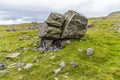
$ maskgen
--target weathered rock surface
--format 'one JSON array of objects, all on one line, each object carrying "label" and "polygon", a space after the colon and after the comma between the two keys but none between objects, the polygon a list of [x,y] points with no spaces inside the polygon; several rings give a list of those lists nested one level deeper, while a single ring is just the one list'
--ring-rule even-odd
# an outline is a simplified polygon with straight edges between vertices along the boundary
[{"label": "weathered rock surface", "polygon": [[71,39],[76,39],[81,37],[84,36],[84,35],[86,31],[87,21],[88,23],[87,17],[86,19],[83,15],[71,10],[70,10],[64,14],[65,18],[66,18],[65,21],[64,27],[62,35],[63,40],[65,38],[71,38],[69,39],[73,38]]},{"label": "weathered rock surface", "polygon": [[40,46],[45,50],[43,51],[52,51],[56,50],[54,51],[61,49],[63,46],[63,41],[64,43],[67,39],[68,40],[78,39],[85,35],[86,31],[86,27],[88,22],[88,19],[84,16],[83,15],[76,12],[72,10],[70,10],[64,14],[52,13],[50,15],[46,21],[45,22],[41,24],[41,27],[39,31],[40,42]]},{"label": "weathered rock surface", "polygon": [[16,58],[21,54],[19,53],[10,53],[12,54],[8,54],[6,57],[7,59],[11,59]]}]

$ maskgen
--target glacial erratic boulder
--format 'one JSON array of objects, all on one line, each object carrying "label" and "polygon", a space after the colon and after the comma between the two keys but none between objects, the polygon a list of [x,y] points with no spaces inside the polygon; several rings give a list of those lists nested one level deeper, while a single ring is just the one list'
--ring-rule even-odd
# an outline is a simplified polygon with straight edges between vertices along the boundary
[{"label": "glacial erratic boulder", "polygon": [[64,42],[68,40],[79,39],[84,36],[86,32],[86,28],[88,21],[88,19],[84,16],[83,15],[76,12],[72,10],[70,10],[64,14],[55,13],[51,13],[50,15],[45,22],[41,24],[41,27],[39,31],[40,42],[40,46],[46,51],[53,51],[57,49],[58,50],[63,47],[63,42]]}]

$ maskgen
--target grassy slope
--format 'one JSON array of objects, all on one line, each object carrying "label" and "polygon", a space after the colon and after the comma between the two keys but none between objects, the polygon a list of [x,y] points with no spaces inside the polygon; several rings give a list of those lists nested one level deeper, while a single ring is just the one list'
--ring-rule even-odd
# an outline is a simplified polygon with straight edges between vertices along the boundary
[{"label": "grassy slope", "polygon": [[[43,53],[33,51],[34,46],[38,43],[38,31],[36,30],[30,30],[24,31],[26,30],[14,32],[8,32],[4,31],[9,27],[5,28],[6,27],[0,27],[0,62],[6,62],[7,64],[8,65],[17,62],[23,61],[27,64],[28,63],[32,63],[34,66],[27,70],[21,69],[23,70],[19,72],[17,71],[18,67],[17,67],[10,69],[6,69],[11,73],[7,75],[1,74],[0,75],[0,80],[53,80],[55,76],[59,78],[59,80],[119,80],[120,78],[120,33],[115,30],[110,30],[116,26],[111,24],[115,23],[119,23],[118,19],[115,19],[109,18],[107,19],[90,19],[89,21],[94,23],[93,27],[88,29],[86,36],[79,40],[74,41],[68,44],[66,44],[66,47],[60,51],[53,53],[41,54]],[[5,56],[10,53],[12,53],[13,52],[20,52],[21,54],[18,58],[11,60],[9,60],[5,59]],[[66,67],[62,69],[59,73],[55,75],[52,71],[57,68],[62,61],[66,61]],[[95,51],[93,55],[89,57],[85,55],[85,50],[90,47],[93,48]],[[27,36],[25,35],[33,37],[29,40],[22,40],[24,41],[19,40],[19,37],[23,36]],[[76,62],[80,65],[76,67],[70,67],[69,62],[71,62],[72,61]],[[83,51],[81,52],[78,51],[79,47]],[[53,59],[51,59],[52,56],[57,56]],[[68,78],[65,77],[68,76]]]}]

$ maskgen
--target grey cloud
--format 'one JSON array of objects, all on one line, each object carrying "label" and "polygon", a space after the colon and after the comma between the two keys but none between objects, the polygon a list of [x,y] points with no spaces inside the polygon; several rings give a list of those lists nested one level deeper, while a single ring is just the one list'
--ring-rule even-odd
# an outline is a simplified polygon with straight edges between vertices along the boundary
[{"label": "grey cloud", "polygon": [[[111,12],[120,10],[120,1],[118,0],[114,1],[116,0],[103,0],[105,1],[101,0],[79,0],[75,2],[73,1],[75,0],[67,0],[62,2],[61,0],[57,0],[53,1],[47,0],[42,1],[40,0],[30,0],[28,1],[32,1],[31,2],[27,2],[28,0],[23,1],[25,2],[19,0],[15,0],[12,2],[8,2],[13,0],[4,0],[2,1],[0,0],[0,20],[14,20],[13,22],[17,21],[17,20],[21,19],[21,22],[28,21],[28,22],[31,21],[43,22],[47,17],[48,15],[49,17],[50,12],[56,12],[63,13],[67,11],[68,10],[75,10],[80,13],[83,14],[88,17],[100,16],[104,16],[110,13]],[[32,2],[33,1],[33,4]]]}]

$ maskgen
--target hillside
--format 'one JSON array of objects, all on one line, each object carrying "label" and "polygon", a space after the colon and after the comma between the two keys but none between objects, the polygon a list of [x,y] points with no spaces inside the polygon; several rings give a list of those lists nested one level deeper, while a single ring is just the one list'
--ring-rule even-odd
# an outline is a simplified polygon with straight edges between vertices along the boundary
[{"label": "hillside", "polygon": [[[89,22],[94,24],[95,25],[90,28],[88,28],[86,35],[81,39],[80,40],[76,40],[72,42],[65,45],[65,48],[59,51],[55,52],[49,52],[45,54],[44,54],[38,50],[37,49],[39,41],[38,36],[38,30],[37,28],[33,29],[29,29],[27,28],[33,26],[34,28],[33,23],[29,24],[25,24],[14,26],[12,24],[12,29],[11,31],[11,27],[1,26],[0,27],[0,62],[3,62],[7,64],[7,66],[11,65],[12,64],[23,62],[25,66],[27,64],[32,64],[33,66],[27,69],[24,69],[24,66],[19,66],[19,67],[14,65],[10,68],[5,69],[5,72],[0,73],[0,80],[54,80],[56,76],[59,80],[119,80],[120,78],[120,25],[119,27],[120,21],[120,14],[115,14],[114,16],[110,15],[106,17],[95,18],[91,18],[90,17]],[[65,62],[65,66],[61,71],[56,74],[53,73],[54,70],[58,68],[59,64],[64,61]],[[11,59],[6,59],[6,56],[11,53],[20,53],[20,54],[17,58]],[[94,49],[94,54],[91,56],[87,56],[86,53],[86,48],[90,48]],[[70,62],[74,62],[77,63],[77,66],[73,67],[70,66]],[[13,28],[14,29],[16,30],[14,32]],[[27,39],[25,38],[27,35]]]},{"label": "hillside", "polygon": [[113,17],[117,16],[120,17],[120,11],[115,11],[117,12],[113,12],[108,15],[109,16],[113,16]]}]

